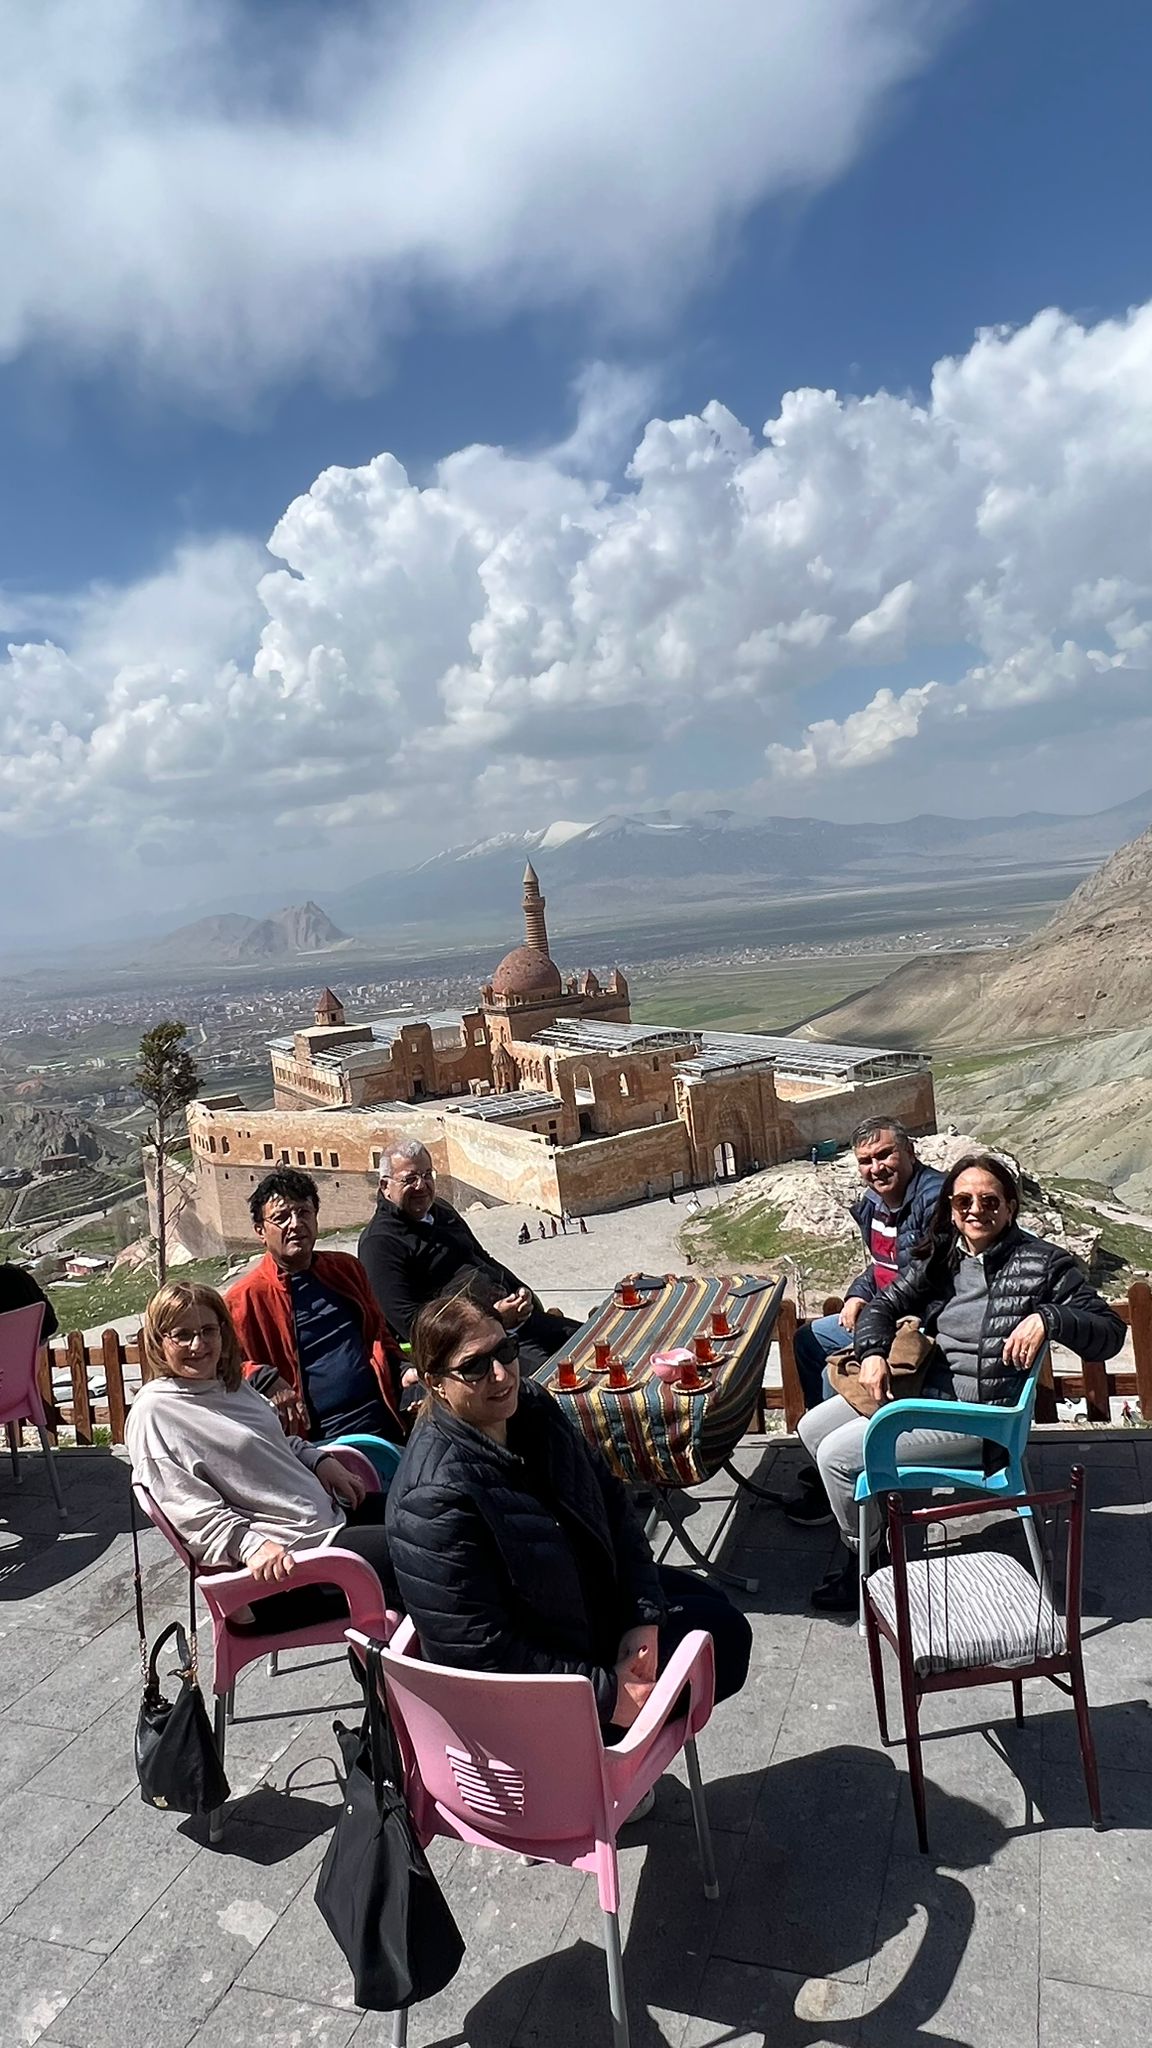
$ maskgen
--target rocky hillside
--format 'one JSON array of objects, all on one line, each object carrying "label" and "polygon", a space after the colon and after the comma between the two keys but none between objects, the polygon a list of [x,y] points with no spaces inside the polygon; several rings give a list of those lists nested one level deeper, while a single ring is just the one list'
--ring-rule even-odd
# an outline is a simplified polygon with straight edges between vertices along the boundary
[{"label": "rocky hillside", "polygon": [[109,1132],[63,1108],[7,1100],[0,1104],[0,1170],[27,1169],[37,1173],[42,1157],[74,1152],[88,1167],[108,1167],[138,1155],[138,1142],[121,1133]]},{"label": "rocky hillside", "polygon": [[1076,890],[1057,914],[1025,943],[1004,953],[979,953],[911,961],[871,989],[804,1027],[804,1036],[868,1043],[993,1046],[1138,1028],[1146,1024],[1152,1008],[1152,833],[1147,831],[1113,855]]},{"label": "rocky hillside", "polygon": [[1036,1161],[1044,1173],[1065,1179],[1106,1183],[1133,1211],[1152,1209],[1152,1029],[1111,1034],[1074,1044],[1031,1049],[1011,1058],[945,1060],[937,1067],[936,1088],[939,1120],[981,1130],[991,1140]]},{"label": "rocky hillside", "polygon": [[255,963],[324,951],[348,943],[346,936],[318,905],[311,901],[302,905],[290,906],[263,920],[232,913],[200,919],[169,934],[150,949],[150,958],[201,963]]},{"label": "rocky hillside", "polygon": [[[722,1207],[700,1207],[681,1232],[683,1245],[700,1265],[725,1261],[792,1268],[807,1312],[818,1312],[824,1293],[840,1293],[861,1268],[861,1244],[849,1211],[859,1192],[859,1176],[850,1151],[814,1169],[806,1162],[797,1162],[749,1176],[738,1184]],[[1142,1226],[1147,1220],[1105,1201],[1100,1206],[1046,1176],[1041,1184],[1006,1146],[995,1147],[1020,1175],[1024,1196],[1020,1219],[1024,1227],[1066,1248],[1084,1263],[1108,1296],[1122,1294],[1133,1271],[1146,1273],[1152,1260],[1152,1238]],[[926,1162],[944,1171],[965,1153],[984,1148],[989,1135],[973,1136],[971,1125],[966,1132],[940,1133],[917,1140],[917,1152]]]}]

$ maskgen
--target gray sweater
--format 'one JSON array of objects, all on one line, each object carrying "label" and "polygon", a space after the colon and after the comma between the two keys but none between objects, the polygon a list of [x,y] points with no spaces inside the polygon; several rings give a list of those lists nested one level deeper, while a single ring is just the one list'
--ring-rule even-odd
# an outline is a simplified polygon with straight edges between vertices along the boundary
[{"label": "gray sweater", "polygon": [[[940,1311],[937,1323],[936,1340],[947,1361],[950,1372],[975,1386],[981,1336],[988,1307],[988,1283],[982,1256],[962,1253],[955,1277],[955,1291],[951,1299]],[[976,1398],[968,1390],[959,1398]]]},{"label": "gray sweater", "polygon": [[269,1539],[292,1551],[332,1543],[345,1523],[344,1514],[313,1473],[329,1447],[284,1435],[274,1407],[246,1382],[230,1393],[219,1379],[200,1383],[163,1377],[147,1382],[132,1404],[125,1432],[134,1478],[145,1486],[197,1561],[211,1567],[245,1562]]}]

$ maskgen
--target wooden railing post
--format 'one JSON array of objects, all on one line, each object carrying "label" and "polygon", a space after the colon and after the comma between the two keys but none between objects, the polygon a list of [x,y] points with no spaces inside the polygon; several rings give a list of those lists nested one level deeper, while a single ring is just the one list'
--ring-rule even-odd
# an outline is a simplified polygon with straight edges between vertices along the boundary
[{"label": "wooden railing post", "polygon": [[1152,1285],[1145,1279],[1134,1281],[1130,1286],[1128,1296],[1133,1355],[1138,1398],[1142,1417],[1145,1423],[1152,1424]]},{"label": "wooden railing post", "polygon": [[805,1410],[805,1401],[796,1365],[794,1343],[797,1324],[795,1303],[786,1297],[781,1304],[776,1327],[780,1356],[783,1403],[786,1425],[789,1432],[794,1432]]},{"label": "wooden railing post", "polygon": [[88,1365],[87,1350],[83,1334],[79,1332],[71,1332],[67,1339],[67,1362],[71,1378],[73,1402],[73,1415],[76,1443],[91,1446],[93,1439],[91,1405],[88,1381]]},{"label": "wooden railing post", "polygon": [[1106,1362],[1083,1360],[1082,1369],[1087,1421],[1095,1422],[1109,1422],[1111,1418],[1109,1369]]},{"label": "wooden railing post", "polygon": [[120,1444],[125,1441],[126,1404],[122,1367],[123,1348],[118,1332],[106,1329],[102,1334],[101,1343],[102,1362],[105,1379],[111,1442]]},{"label": "wooden railing post", "polygon": [[52,1444],[56,1444],[60,1417],[53,1390],[50,1347],[46,1344],[41,1347],[38,1357],[37,1380],[43,1403],[49,1440]]}]

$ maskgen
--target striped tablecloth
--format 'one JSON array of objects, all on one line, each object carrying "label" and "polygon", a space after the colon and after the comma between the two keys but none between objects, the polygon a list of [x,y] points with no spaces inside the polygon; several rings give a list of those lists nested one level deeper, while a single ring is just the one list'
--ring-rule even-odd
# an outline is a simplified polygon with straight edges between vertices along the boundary
[{"label": "striped tablecloth", "polygon": [[[579,1383],[574,1392],[558,1385],[559,1355],[540,1368],[534,1377],[569,1408],[586,1436],[601,1450],[614,1472],[628,1483],[680,1488],[708,1478],[729,1458],[753,1417],[783,1288],[775,1279],[736,1276],[640,1278],[636,1283],[641,1305],[630,1309],[619,1304],[619,1291],[592,1314],[560,1355],[575,1367]],[[657,1377],[650,1369],[651,1354],[691,1346],[698,1334],[711,1337],[716,1362],[699,1368],[706,1383],[699,1392],[688,1392]],[[607,1341],[628,1371],[626,1386],[609,1388],[605,1371],[595,1369],[595,1342]],[[723,1308],[732,1334],[726,1338],[712,1336],[711,1316]]]}]

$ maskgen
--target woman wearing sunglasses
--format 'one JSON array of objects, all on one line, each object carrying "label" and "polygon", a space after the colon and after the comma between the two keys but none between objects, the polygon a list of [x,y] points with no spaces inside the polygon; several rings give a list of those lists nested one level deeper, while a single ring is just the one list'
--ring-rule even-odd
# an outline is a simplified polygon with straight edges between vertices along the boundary
[{"label": "woman wearing sunglasses", "polygon": [[[957,1400],[1009,1407],[1018,1398],[1021,1382],[1046,1340],[1059,1342],[1081,1356],[1106,1361],[1121,1349],[1126,1334],[1123,1322],[1090,1285],[1081,1267],[1067,1251],[1018,1227],[1020,1188],[1012,1171],[993,1154],[962,1156],[945,1177],[929,1232],[908,1269],[865,1306],[853,1333],[862,1386],[878,1403],[890,1398],[887,1362],[899,1319],[914,1315],[936,1346],[920,1397],[942,1402],[940,1429],[908,1431],[900,1440],[900,1462],[983,1468],[984,1441],[948,1431],[946,1403]],[[867,1420],[837,1395],[804,1415],[798,1432],[815,1462],[846,1546],[855,1551],[857,1519],[854,1488],[861,1469]],[[829,1574],[812,1595],[812,1605],[826,1611],[850,1611],[858,1602],[858,1577],[855,1556]]]},{"label": "woman wearing sunglasses", "polygon": [[544,1388],[521,1377],[516,1343],[485,1303],[464,1291],[424,1306],[413,1329],[413,1357],[424,1392],[420,1414],[390,1489],[386,1526],[397,1582],[430,1661],[488,1672],[584,1675],[592,1682],[604,1728],[620,1731],[634,1722],[667,1658],[687,1633],[700,1627],[714,1637],[718,1700],[739,1690],[746,1676],[752,1638],[747,1620],[722,1594],[685,1572],[656,1566],[628,1493]]}]

